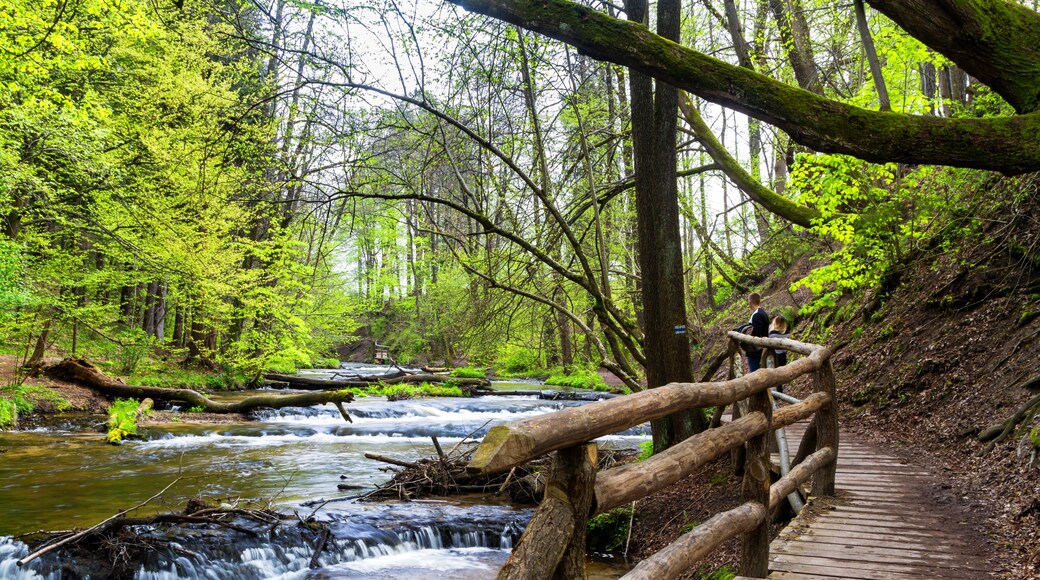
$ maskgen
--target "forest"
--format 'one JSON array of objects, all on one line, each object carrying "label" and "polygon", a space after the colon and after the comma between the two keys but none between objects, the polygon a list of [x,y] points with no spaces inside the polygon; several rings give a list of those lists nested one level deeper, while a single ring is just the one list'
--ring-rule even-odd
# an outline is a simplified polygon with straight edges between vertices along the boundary
[{"label": "forest", "polygon": [[[134,441],[85,453],[106,470],[92,477],[119,482],[102,505],[76,504],[74,518],[24,497],[4,507],[10,519],[44,511],[34,529],[85,527],[122,508],[123,495],[145,501],[173,478],[176,449],[191,448],[196,475],[174,499],[219,494],[313,500],[333,489],[381,487],[378,469],[353,464],[370,436],[405,469],[436,469],[414,459],[417,449],[448,466],[438,436],[460,446],[492,425],[577,406],[581,401],[537,403],[519,397],[550,386],[616,397],[717,378],[736,345],[725,333],[748,320],[748,294],[759,292],[794,340],[827,347],[838,379],[834,398],[842,426],[887,444],[916,445],[972,500],[989,572],[1008,579],[1040,575],[1040,434],[1040,374],[1035,367],[1040,326],[1040,14],[1036,0],[856,0],[842,4],[808,0],[9,0],[0,9],[0,431],[1,494],[13,489],[56,444],[48,435],[86,432],[100,418]],[[129,558],[101,573],[87,563],[68,573],[10,566],[31,552],[14,526],[0,526],[0,577],[202,577],[205,566],[180,564],[166,576],[146,576],[167,564]],[[618,431],[617,439],[646,458],[719,426],[725,404],[655,416],[641,431]],[[629,507],[624,552],[643,558],[710,517],[662,515],[648,506]],[[465,546],[413,541],[424,550],[494,549],[496,555],[465,569],[501,569],[524,525]],[[732,546],[686,577],[725,578],[746,569]],[[739,499],[741,469],[710,463],[686,498],[727,480]],[[280,448],[271,437],[326,437],[349,448]],[[274,396],[270,388],[299,387],[348,380],[350,389]],[[466,415],[436,434],[410,422],[445,413]],[[319,547],[300,565],[313,570],[337,525],[321,520]],[[234,453],[239,443],[272,473],[235,488],[256,467]],[[433,527],[477,517],[462,503],[458,513],[429,515]],[[163,476],[138,474],[137,457],[159,457]],[[231,515],[267,523],[278,503]],[[404,576],[424,577],[428,563],[409,562]],[[278,540],[311,544],[307,528]],[[178,556],[224,557],[196,546]],[[248,577],[231,563],[214,577]],[[170,543],[172,536],[140,536],[139,544]],[[72,449],[58,453],[57,464],[77,465]],[[350,512],[381,531],[391,524]],[[479,485],[508,487],[512,474]]]}]

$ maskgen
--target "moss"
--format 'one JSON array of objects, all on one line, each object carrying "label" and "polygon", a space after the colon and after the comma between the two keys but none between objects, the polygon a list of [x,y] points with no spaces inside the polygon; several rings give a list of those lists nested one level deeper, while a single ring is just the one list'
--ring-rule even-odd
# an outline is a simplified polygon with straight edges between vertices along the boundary
[{"label": "moss", "polygon": [[621,549],[627,540],[629,531],[629,525],[634,510],[631,505],[625,505],[588,519],[588,530],[586,544],[587,551],[605,553],[615,552]]},{"label": "moss", "polygon": [[1034,320],[1040,315],[1040,311],[1033,310],[1027,308],[1022,312],[1018,321],[1018,326],[1024,326],[1028,324]]},{"label": "moss", "polygon": [[121,442],[126,438],[137,434],[137,410],[140,405],[139,401],[132,399],[116,399],[108,410],[109,418],[107,440],[109,443],[116,444]]}]

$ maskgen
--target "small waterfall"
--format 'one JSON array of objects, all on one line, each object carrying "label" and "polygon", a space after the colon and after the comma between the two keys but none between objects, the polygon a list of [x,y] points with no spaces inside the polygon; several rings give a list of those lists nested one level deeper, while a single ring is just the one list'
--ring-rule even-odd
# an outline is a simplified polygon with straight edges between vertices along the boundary
[{"label": "small waterfall", "polygon": [[[314,533],[287,522],[278,528],[270,540],[227,530],[195,529],[184,531],[162,532],[145,528],[142,534],[165,544],[164,549],[148,553],[132,577],[141,580],[170,580],[182,578],[204,578],[214,580],[259,580],[273,578],[301,578],[312,573],[309,566],[314,550]],[[470,556],[458,560],[458,565],[475,566],[472,551],[503,552],[512,547],[521,534],[529,514],[500,522],[465,519],[443,523],[429,523],[386,530],[369,524],[342,520],[341,514],[326,522],[333,533],[318,560],[322,568],[335,568],[374,559],[387,559],[377,567],[384,569],[398,565],[421,569],[428,554],[417,554],[426,551],[440,551],[438,566],[447,565],[443,558],[449,551]],[[17,567],[15,562],[30,552],[25,544],[3,536],[0,540],[0,578],[15,580],[57,580],[87,576],[90,571],[84,570],[78,574],[62,567],[61,553],[47,554],[24,568]]]}]

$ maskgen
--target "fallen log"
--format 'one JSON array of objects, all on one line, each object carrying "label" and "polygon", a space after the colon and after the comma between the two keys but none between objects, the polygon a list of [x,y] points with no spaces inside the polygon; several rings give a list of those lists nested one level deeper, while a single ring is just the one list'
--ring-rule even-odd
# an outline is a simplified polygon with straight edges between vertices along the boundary
[{"label": "fallen log", "polygon": [[363,388],[371,385],[372,381],[358,380],[338,380],[320,379],[291,375],[286,375],[274,373],[267,373],[263,375],[267,381],[271,381],[271,386],[278,385],[278,388],[292,388],[300,390],[313,390],[340,389],[350,387],[359,387]]},{"label": "fallen log", "polygon": [[474,396],[527,396],[536,397],[543,400],[565,400],[594,401],[615,398],[623,395],[613,393],[598,391],[568,391],[546,390],[518,390],[502,391],[491,389],[475,389],[472,394]]},{"label": "fallen log", "polygon": [[490,380],[479,378],[455,378],[442,375],[421,373],[397,376],[390,378],[385,378],[381,376],[360,379],[338,380],[320,379],[272,373],[266,373],[264,379],[277,383],[288,383],[293,389],[309,390],[340,389],[350,387],[365,388],[377,384],[395,384],[444,383],[449,382],[461,386],[469,386],[486,387],[490,385]]},{"label": "fallen log", "polygon": [[304,407],[329,403],[336,403],[345,419],[350,421],[341,405],[345,402],[353,402],[353,394],[348,391],[328,391],[287,395],[262,395],[249,397],[240,401],[228,402],[213,401],[195,390],[127,385],[113,379],[85,360],[73,358],[68,358],[47,368],[45,372],[49,377],[78,383],[110,397],[134,398],[139,399],[150,398],[154,400],[183,402],[194,407],[201,407],[205,412],[216,413],[244,413],[260,408]]}]

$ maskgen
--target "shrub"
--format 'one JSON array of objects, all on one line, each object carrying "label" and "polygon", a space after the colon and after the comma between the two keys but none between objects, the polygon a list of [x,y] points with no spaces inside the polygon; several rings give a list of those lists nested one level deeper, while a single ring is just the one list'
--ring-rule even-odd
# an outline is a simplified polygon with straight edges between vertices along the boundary
[{"label": "shrub", "polygon": [[453,370],[450,374],[450,376],[460,378],[484,378],[487,370],[473,367],[463,366],[465,367],[459,367]]},{"label": "shrub", "polygon": [[18,411],[14,402],[9,400],[0,398],[0,431],[14,426],[16,422]]},{"label": "shrub", "polygon": [[531,371],[538,367],[538,355],[535,351],[522,348],[509,348],[499,359],[499,367],[504,371],[508,373],[522,373]]},{"label": "shrub", "polygon": [[646,441],[640,444],[640,452],[635,462],[641,462],[646,460],[653,455],[654,449],[653,441]]},{"label": "shrub", "polygon": [[311,368],[312,364],[311,358],[307,353],[300,349],[294,347],[290,347],[275,352],[268,357],[264,364],[264,370],[284,374],[291,374],[302,368]]},{"label": "shrub", "polygon": [[467,396],[458,386],[450,383],[443,385],[435,385],[428,383],[422,383],[417,385],[407,384],[395,384],[387,385],[376,383],[369,387],[358,387],[346,389],[358,397],[375,396],[385,396],[391,400],[401,400],[414,398],[435,397],[462,397]]},{"label": "shrub", "polygon": [[570,387],[572,388],[593,389],[599,391],[608,391],[609,389],[598,372],[583,369],[573,370],[570,374],[555,374],[549,377],[545,382],[546,385]]}]

